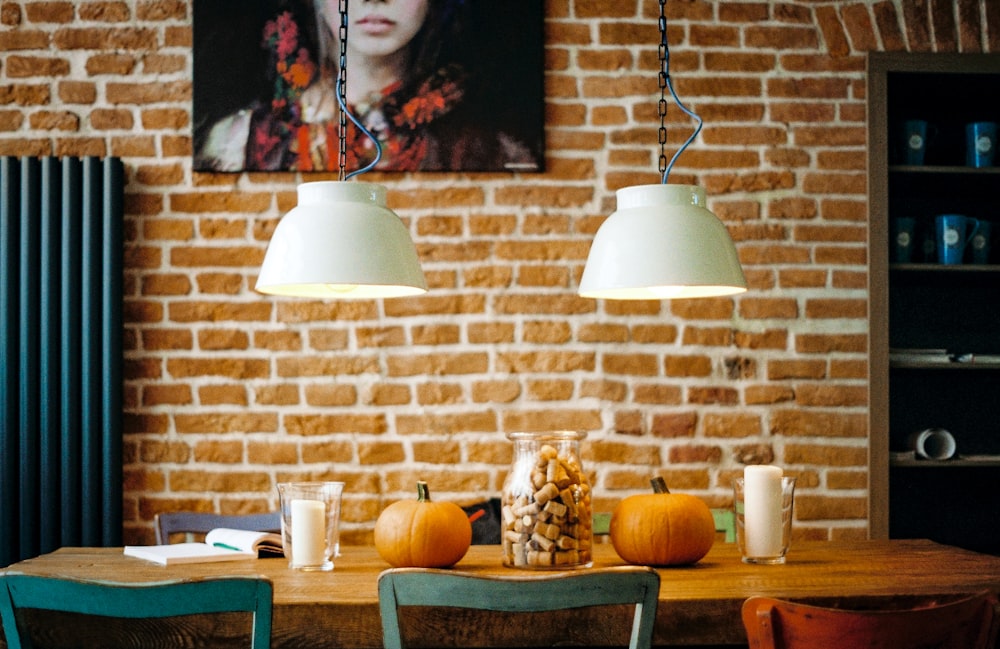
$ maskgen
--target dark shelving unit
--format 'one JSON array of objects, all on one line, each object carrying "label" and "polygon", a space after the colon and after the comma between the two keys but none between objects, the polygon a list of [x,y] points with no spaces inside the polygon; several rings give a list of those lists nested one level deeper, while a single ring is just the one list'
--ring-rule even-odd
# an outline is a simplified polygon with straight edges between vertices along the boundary
[{"label": "dark shelving unit", "polygon": [[[1000,167],[974,168],[965,165],[965,123],[1000,120],[1000,55],[871,53],[868,68],[869,135],[870,443],[870,531],[874,538],[923,538],[1000,555],[1000,535],[994,531],[1000,521],[1000,254],[996,230],[1000,229]],[[990,221],[994,224],[993,250],[986,264],[941,265],[924,241],[933,234],[934,217],[950,213]],[[895,134],[906,119],[926,119],[931,126],[924,166],[898,164],[894,148]],[[910,434],[926,428],[947,428],[957,440],[957,454],[952,460],[922,461],[907,453]],[[910,263],[890,263],[891,219],[903,216],[916,219],[915,255]]]}]

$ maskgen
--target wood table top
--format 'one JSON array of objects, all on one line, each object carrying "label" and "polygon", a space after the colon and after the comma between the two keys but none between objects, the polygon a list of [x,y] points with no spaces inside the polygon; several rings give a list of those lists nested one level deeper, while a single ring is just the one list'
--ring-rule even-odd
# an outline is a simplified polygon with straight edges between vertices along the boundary
[{"label": "wood table top", "polygon": [[[819,602],[888,602],[922,596],[975,592],[981,590],[1000,592],[1000,557],[975,553],[921,539],[798,543],[791,548],[785,565],[761,566],[742,564],[736,545],[717,543],[705,558],[693,566],[660,568],[661,586],[654,643],[658,645],[711,644],[746,644],[739,613],[743,600],[754,594]],[[115,581],[141,582],[226,575],[264,575],[274,583],[273,647],[365,647],[375,649],[382,646],[377,593],[377,575],[388,566],[371,547],[344,547],[332,573],[307,573],[289,569],[284,558],[163,566],[124,556],[120,548],[66,548],[10,566],[3,571]],[[501,637],[507,646],[523,646],[531,642],[508,636],[510,622],[496,624],[454,613],[463,619],[462,644],[480,647]],[[502,566],[499,546],[473,546],[454,569],[483,574],[516,574],[522,571]],[[446,646],[457,641],[441,620],[424,622],[425,614],[413,630],[413,646]],[[624,565],[609,544],[596,544],[594,566]],[[532,636],[543,645],[558,641],[566,628],[553,624],[551,637]],[[578,626],[587,619],[578,615],[566,621]],[[481,637],[468,637],[468,628],[479,629]],[[622,636],[608,635],[608,644]],[[602,625],[600,616],[591,622]]]}]

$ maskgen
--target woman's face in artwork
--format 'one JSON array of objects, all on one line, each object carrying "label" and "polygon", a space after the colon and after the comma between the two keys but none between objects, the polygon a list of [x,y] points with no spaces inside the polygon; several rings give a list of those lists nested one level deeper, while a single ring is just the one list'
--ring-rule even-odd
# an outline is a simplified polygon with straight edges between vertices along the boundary
[{"label": "woman's face in artwork", "polygon": [[[372,57],[382,57],[394,54],[407,46],[421,28],[427,16],[429,0],[355,0],[349,5],[347,41],[349,51]],[[325,15],[329,27],[334,35],[338,35],[340,24],[338,0],[326,0]]]}]

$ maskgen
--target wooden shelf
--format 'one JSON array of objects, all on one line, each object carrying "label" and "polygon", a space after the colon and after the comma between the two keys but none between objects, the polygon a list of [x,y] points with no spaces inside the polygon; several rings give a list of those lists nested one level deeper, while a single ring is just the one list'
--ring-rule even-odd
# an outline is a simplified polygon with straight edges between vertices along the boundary
[{"label": "wooden shelf", "polygon": [[995,166],[991,167],[973,167],[954,165],[893,165],[889,166],[889,173],[921,174],[927,174],[940,175],[944,174],[967,175],[996,175],[1000,174],[1000,167]]},{"label": "wooden shelf", "polygon": [[918,273],[1000,273],[1000,265],[994,264],[956,264],[950,265],[935,263],[890,263],[889,270],[893,272]]},{"label": "wooden shelf", "polygon": [[894,369],[935,370],[956,371],[975,371],[1000,370],[1000,363],[993,362],[987,363],[955,362],[942,363],[934,362],[906,361],[890,361],[889,368]]},{"label": "wooden shelf", "polygon": [[1000,467],[1000,455],[996,456],[988,456],[972,458],[962,458],[961,456],[948,460],[925,460],[912,458],[900,459],[890,459],[890,466],[896,468],[930,469],[945,468],[995,467]]}]

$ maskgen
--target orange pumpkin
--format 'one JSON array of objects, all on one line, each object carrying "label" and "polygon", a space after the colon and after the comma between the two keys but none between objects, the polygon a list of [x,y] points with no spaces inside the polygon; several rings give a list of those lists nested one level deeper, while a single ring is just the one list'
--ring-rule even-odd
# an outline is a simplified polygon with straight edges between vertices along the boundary
[{"label": "orange pumpkin", "polygon": [[459,561],[466,553],[471,545],[472,527],[467,515],[458,505],[450,502],[431,502],[427,482],[418,481],[417,486],[418,499],[398,501],[386,507],[378,517],[374,530],[374,544],[381,557],[394,567],[416,567],[439,568],[448,567]]},{"label": "orange pumpkin", "polygon": [[609,531],[610,538],[615,550],[622,559],[633,564],[663,566],[695,563],[707,554],[715,539],[715,528],[714,519],[708,506],[697,496],[669,492],[663,479],[658,477],[652,481],[654,493],[629,496],[619,502],[612,514]]}]

